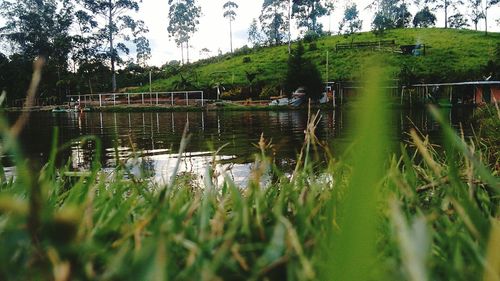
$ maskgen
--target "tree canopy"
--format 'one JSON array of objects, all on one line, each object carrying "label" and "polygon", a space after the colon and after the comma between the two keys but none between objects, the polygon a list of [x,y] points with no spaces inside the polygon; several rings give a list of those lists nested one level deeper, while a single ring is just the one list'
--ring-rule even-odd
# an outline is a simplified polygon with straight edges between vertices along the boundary
[{"label": "tree canopy", "polygon": [[266,37],[267,41],[270,45],[278,45],[285,41],[287,37],[287,33],[290,23],[287,15],[289,0],[264,0],[260,17],[259,18],[262,26],[262,30]]},{"label": "tree canopy", "polygon": [[297,25],[299,28],[303,28],[310,32],[314,32],[318,34],[322,34],[322,24],[318,22],[319,18],[328,14],[333,10],[333,1],[325,0],[292,0],[292,11],[293,17],[297,19]]},{"label": "tree canopy", "polygon": [[289,94],[300,87],[304,87],[307,97],[313,100],[319,99],[323,90],[323,82],[321,78],[321,75],[315,65],[311,61],[304,58],[304,47],[301,41],[299,41],[297,48],[293,50],[289,58],[287,66],[287,73],[285,79],[285,89]]}]

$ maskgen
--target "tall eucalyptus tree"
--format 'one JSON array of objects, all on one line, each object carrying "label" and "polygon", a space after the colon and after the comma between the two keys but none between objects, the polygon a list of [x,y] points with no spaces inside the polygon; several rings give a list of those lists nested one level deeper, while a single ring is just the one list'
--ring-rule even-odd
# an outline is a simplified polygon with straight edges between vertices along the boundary
[{"label": "tall eucalyptus tree", "polygon": [[81,6],[86,13],[94,18],[94,35],[96,40],[105,43],[95,47],[103,49],[98,53],[109,59],[112,75],[111,81],[112,87],[112,91],[115,92],[117,88],[116,81],[116,65],[122,62],[120,52],[127,54],[130,52],[127,43],[131,42],[135,43],[139,55],[143,58],[148,57],[150,52],[148,40],[144,36],[148,31],[143,21],[134,19],[129,13],[139,11],[139,4],[143,0],[76,0]]},{"label": "tall eucalyptus tree", "polygon": [[297,24],[299,28],[305,28],[307,31],[311,31],[320,34],[322,31],[322,24],[318,22],[319,18],[328,14],[333,10],[333,1],[327,0],[292,0],[293,4],[292,7],[292,11],[293,17],[297,19]]},{"label": "tall eucalyptus tree", "polygon": [[287,32],[290,26],[290,20],[288,16],[289,6],[289,0],[264,0],[261,13],[259,19],[261,23],[263,33],[265,34],[268,44],[273,45],[278,45],[284,42],[287,37]]},{"label": "tall eucalyptus tree", "polygon": [[238,9],[238,4],[232,1],[227,1],[223,6],[224,14],[223,12],[223,17],[229,19],[230,33],[230,47],[231,53],[233,52],[232,33],[232,23],[235,19],[237,14],[236,13],[236,9]]},{"label": "tall eucalyptus tree", "polygon": [[484,9],[484,13],[485,27],[485,34],[489,33],[488,32],[488,10],[492,7],[500,4],[500,0],[484,0],[486,1]]},{"label": "tall eucalyptus tree", "polygon": [[199,19],[201,15],[201,8],[197,5],[196,0],[168,0],[169,8],[169,15],[168,13],[169,23],[167,29],[169,37],[173,38],[176,43],[181,49],[182,59],[182,63],[184,63],[184,46],[186,49],[187,53],[187,61],[189,64],[189,41],[193,33],[197,32],[197,27],[199,23]]}]

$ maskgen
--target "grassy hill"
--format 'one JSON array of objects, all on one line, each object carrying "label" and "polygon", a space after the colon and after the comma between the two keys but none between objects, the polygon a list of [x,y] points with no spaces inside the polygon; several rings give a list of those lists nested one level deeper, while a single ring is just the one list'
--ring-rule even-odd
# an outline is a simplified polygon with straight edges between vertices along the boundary
[{"label": "grassy hill", "polygon": [[[326,52],[329,51],[329,81],[350,80],[357,79],[361,74],[362,63],[366,58],[375,54],[382,56],[383,61],[393,74],[396,79],[404,65],[416,79],[431,82],[453,81],[477,79],[483,75],[481,70],[487,61],[495,57],[500,39],[500,33],[490,33],[486,36],[483,32],[464,30],[430,28],[432,29],[406,29],[392,30],[379,37],[370,32],[363,33],[347,37],[340,35],[321,38],[311,43],[304,43],[306,52],[305,57],[310,59],[317,65],[325,81],[326,77]],[[266,86],[279,86],[282,82],[286,73],[288,53],[287,46],[270,47],[249,49],[241,49],[237,52],[201,61],[182,67],[179,74],[173,75],[153,82],[153,91],[160,91],[173,90],[180,87],[181,76],[192,85],[187,88],[211,89],[217,81],[222,82],[227,88],[242,87],[249,88],[250,84],[244,72],[257,73],[252,85],[260,89]],[[412,44],[424,44],[429,47],[425,56],[418,57],[399,54],[386,49],[381,51],[362,49],[355,49],[335,51],[335,44],[343,43],[379,40],[395,40],[396,46],[395,50],[399,50],[399,45]],[[147,87],[140,89],[145,91]]]}]

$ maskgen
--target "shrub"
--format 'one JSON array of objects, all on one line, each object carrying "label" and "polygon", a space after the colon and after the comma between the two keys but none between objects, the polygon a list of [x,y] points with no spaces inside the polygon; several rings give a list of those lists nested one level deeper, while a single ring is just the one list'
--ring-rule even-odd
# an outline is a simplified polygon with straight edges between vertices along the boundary
[{"label": "shrub", "polygon": [[252,61],[250,57],[247,56],[243,58],[243,63],[250,63]]},{"label": "shrub", "polygon": [[241,97],[241,89],[239,88],[232,88],[234,89],[229,89],[229,90],[222,93],[221,94],[221,99],[226,99],[233,100],[240,99]]},{"label": "shrub", "polygon": [[280,94],[279,87],[278,87],[274,85],[267,85],[263,87],[261,93],[260,92],[259,98],[264,99],[268,99],[272,96],[277,96]]},{"label": "shrub", "polygon": [[309,43],[316,41],[320,36],[319,34],[313,31],[308,31],[304,36],[304,42]]},{"label": "shrub", "polygon": [[314,42],[313,42],[309,44],[308,50],[310,51],[314,51],[318,50],[317,44]]}]

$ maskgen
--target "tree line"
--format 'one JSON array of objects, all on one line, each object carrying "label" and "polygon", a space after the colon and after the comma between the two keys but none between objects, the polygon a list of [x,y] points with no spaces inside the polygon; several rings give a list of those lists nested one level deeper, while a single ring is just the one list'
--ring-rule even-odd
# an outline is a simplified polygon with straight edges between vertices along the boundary
[{"label": "tree line", "polygon": [[[135,17],[143,0],[0,0],[0,14],[6,23],[0,28],[0,38],[10,46],[10,55],[0,54],[0,90],[7,91],[7,101],[11,104],[23,98],[29,81],[33,62],[36,57],[43,56],[46,60],[45,74],[40,89],[40,97],[62,101],[69,94],[81,93],[114,92],[120,87],[147,83],[150,69],[156,77],[163,75],[175,75],[179,66],[190,62],[190,42],[197,31],[202,11],[197,0],[167,0],[169,7],[165,14],[168,19],[167,33],[181,51],[181,61],[170,61],[160,69],[148,67],[147,63],[151,56],[151,50],[147,36],[148,29],[144,22]],[[374,0],[368,7],[374,14],[371,24],[373,33],[381,34],[391,28],[427,27],[435,25],[437,12],[443,13],[445,20],[444,27],[461,28],[469,26],[469,19],[476,29],[482,19],[487,27],[488,9],[499,4],[499,0],[416,0],[412,3],[402,0]],[[293,19],[302,38],[313,38],[327,34],[319,19],[335,13],[337,2],[330,0],[264,0],[258,18],[254,18],[248,30],[248,41],[255,46],[289,44],[289,53]],[[339,24],[339,33],[350,34],[360,32],[362,24],[357,6],[349,1]],[[238,16],[238,0],[227,0],[221,6],[221,16],[227,20],[229,27],[229,47],[233,53],[232,27]],[[413,16],[410,12],[410,5],[416,5],[418,12]],[[468,7],[467,15],[460,14],[459,7]],[[210,50],[203,48],[200,53],[210,55]],[[131,53],[136,55],[131,59]]]},{"label": "tree line", "polygon": [[[117,90],[117,72],[123,72],[123,68],[117,71],[117,65],[130,65],[129,73],[147,65],[151,51],[146,34],[148,30],[143,21],[135,19],[132,15],[139,10],[140,1],[132,0],[0,0],[0,14],[6,22],[0,29],[0,36],[10,47],[11,53],[8,57],[0,52],[0,87],[7,92],[7,102],[12,105],[25,96],[25,91],[31,76],[32,64],[36,57],[44,57],[46,61],[43,78],[40,88],[39,98],[63,101],[68,94],[85,93],[92,93]],[[132,51],[137,55],[134,59],[126,58]],[[127,79],[127,75],[122,75],[120,79]]]}]

